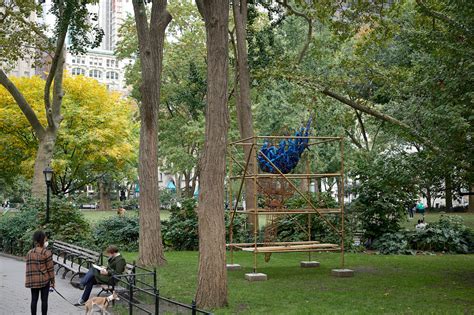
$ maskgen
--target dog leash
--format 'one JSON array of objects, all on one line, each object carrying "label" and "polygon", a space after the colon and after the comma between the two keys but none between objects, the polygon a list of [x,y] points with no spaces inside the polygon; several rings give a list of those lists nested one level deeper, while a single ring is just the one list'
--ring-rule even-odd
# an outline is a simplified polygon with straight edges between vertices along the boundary
[{"label": "dog leash", "polygon": [[81,305],[77,305],[72,303],[67,299],[58,291],[57,290],[54,286],[52,289],[63,299],[70,304],[76,307],[80,308],[82,307]]}]

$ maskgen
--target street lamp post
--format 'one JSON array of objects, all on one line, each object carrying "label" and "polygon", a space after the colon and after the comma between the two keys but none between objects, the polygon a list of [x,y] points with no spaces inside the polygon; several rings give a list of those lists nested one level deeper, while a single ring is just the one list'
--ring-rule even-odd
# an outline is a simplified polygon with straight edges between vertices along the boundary
[{"label": "street lamp post", "polygon": [[50,203],[50,188],[52,180],[53,171],[49,166],[45,168],[43,172],[45,176],[45,180],[47,187],[47,194],[46,213],[46,222],[44,223],[49,223],[49,219]]}]

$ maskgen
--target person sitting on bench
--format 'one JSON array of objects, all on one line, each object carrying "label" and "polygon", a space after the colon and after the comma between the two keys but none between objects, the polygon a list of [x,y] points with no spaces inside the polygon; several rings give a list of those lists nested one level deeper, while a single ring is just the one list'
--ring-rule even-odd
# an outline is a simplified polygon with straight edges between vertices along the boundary
[{"label": "person sitting on bench", "polygon": [[125,269],[126,265],[126,261],[120,254],[117,247],[111,244],[106,250],[106,254],[109,258],[107,267],[99,270],[95,267],[91,267],[82,279],[80,283],[79,288],[84,290],[82,297],[78,301],[77,305],[84,305],[87,300],[88,300],[92,290],[93,285],[98,284],[112,284],[113,278],[111,278],[115,275],[119,275],[123,273]]}]

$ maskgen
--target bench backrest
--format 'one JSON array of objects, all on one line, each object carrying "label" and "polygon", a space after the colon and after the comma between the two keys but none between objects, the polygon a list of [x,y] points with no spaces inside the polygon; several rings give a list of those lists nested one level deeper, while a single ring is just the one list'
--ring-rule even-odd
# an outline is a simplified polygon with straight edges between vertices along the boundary
[{"label": "bench backrest", "polygon": [[82,252],[87,253],[94,256],[100,256],[100,253],[89,249],[85,248],[72,244],[60,241],[54,241],[54,244],[56,244],[74,249]]},{"label": "bench backrest", "polygon": [[53,252],[65,253],[82,258],[86,259],[87,260],[95,262],[99,262],[101,256],[100,253],[83,248],[78,246],[60,241],[55,241],[53,244]]}]

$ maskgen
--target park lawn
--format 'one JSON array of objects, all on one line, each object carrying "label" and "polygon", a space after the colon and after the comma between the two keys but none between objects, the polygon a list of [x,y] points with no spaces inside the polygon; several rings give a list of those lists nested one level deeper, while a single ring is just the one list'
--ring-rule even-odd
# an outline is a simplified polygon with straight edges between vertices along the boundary
[{"label": "park lawn", "polygon": [[[322,267],[315,269],[303,269],[299,267],[299,261],[307,259],[307,254],[299,253],[273,254],[269,263],[263,263],[263,256],[259,256],[258,261],[260,267],[257,271],[268,274],[268,282],[249,282],[244,279],[244,274],[252,271],[253,255],[240,252],[235,254],[235,263],[241,263],[243,270],[228,272],[229,307],[213,310],[214,314],[474,314],[474,255],[445,255],[435,256],[427,255],[413,256],[391,255],[346,254],[346,267],[354,269],[356,273],[354,278],[337,278],[330,276],[331,269],[339,266],[340,254],[332,253],[313,254],[313,259],[320,261]],[[197,279],[198,259],[198,252],[166,252],[167,265],[158,269],[160,291],[162,295],[189,304],[194,297]],[[136,259],[138,253],[123,253],[130,262]]]},{"label": "park lawn", "polygon": [[[81,210],[84,215],[87,221],[93,225],[102,220],[112,217],[117,216],[117,212],[115,210],[111,211],[88,210],[87,210]],[[160,211],[160,215],[162,222],[163,220],[165,221],[169,219],[170,214],[168,210],[162,210]],[[127,216],[137,216],[138,212],[134,210],[127,210],[126,215]]]},{"label": "park lawn", "polygon": [[[443,213],[445,214],[437,213],[427,213],[425,216],[425,222],[430,223],[438,221],[440,216],[442,215],[455,216],[459,216],[463,218],[464,222],[464,224],[472,230],[474,230],[474,213]],[[414,218],[411,220],[409,220],[401,222],[401,227],[404,228],[409,229],[413,229],[417,222],[421,218],[420,214],[415,214]]]}]

